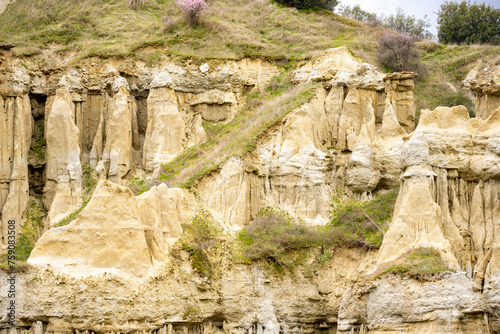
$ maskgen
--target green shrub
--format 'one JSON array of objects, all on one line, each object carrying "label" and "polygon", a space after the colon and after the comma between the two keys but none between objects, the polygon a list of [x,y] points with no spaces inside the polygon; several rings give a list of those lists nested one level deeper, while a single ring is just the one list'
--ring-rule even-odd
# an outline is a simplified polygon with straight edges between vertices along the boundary
[{"label": "green shrub", "polygon": [[213,221],[205,212],[194,217],[191,223],[182,225],[184,232],[179,242],[181,249],[189,252],[193,268],[199,274],[206,277],[213,277],[215,269],[210,256],[213,253],[219,248],[222,238],[223,231]]},{"label": "green shrub", "polygon": [[343,237],[343,242],[345,246],[354,247],[379,248],[382,244],[383,236],[391,220],[398,192],[397,188],[389,191],[376,197],[372,200],[367,202],[360,202],[350,199],[346,199],[336,204],[332,214],[332,220],[329,224],[334,228],[336,228]]},{"label": "green shrub", "polygon": [[[260,214],[250,225],[240,231],[238,238],[240,246],[240,251],[244,260],[249,262],[264,261],[272,264],[280,271],[286,269],[292,271],[299,265],[304,265],[304,261],[307,256],[307,252],[312,249],[322,249],[321,254],[325,254],[325,249],[334,246],[342,245],[342,237],[337,230],[323,226],[313,226],[304,224],[303,222],[292,219],[283,213],[266,207]],[[316,262],[325,263],[324,258],[328,259],[330,255],[324,255],[327,257],[319,257]]]},{"label": "green shrub", "polygon": [[[371,201],[364,203],[348,199],[342,201],[336,200],[332,221],[324,226],[307,225],[300,221],[292,219],[283,213],[269,208],[262,210],[259,216],[250,224],[240,231],[238,238],[241,256],[247,262],[264,261],[272,264],[279,270],[287,269],[292,271],[300,265],[310,269],[319,267],[331,257],[328,249],[335,246],[373,248],[379,248],[382,242],[384,234],[391,219],[398,191],[396,188],[376,197]],[[312,265],[305,265],[304,261],[307,257],[309,251],[315,249],[320,251],[320,256],[317,256]]]},{"label": "green shrub", "polygon": [[417,248],[401,260],[386,269],[383,273],[394,273],[402,275],[416,276],[421,275],[435,274],[449,270],[443,261],[438,251],[432,248]]},{"label": "green shrub", "polygon": [[338,5],[339,1],[337,0],[276,0],[277,3],[290,7],[294,7],[300,9],[325,9],[333,11],[336,6]]}]

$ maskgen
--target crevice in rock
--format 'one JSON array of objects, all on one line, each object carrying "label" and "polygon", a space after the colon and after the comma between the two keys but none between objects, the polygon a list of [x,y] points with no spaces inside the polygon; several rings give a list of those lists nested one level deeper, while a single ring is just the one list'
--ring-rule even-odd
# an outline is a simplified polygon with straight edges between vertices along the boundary
[{"label": "crevice in rock", "polygon": [[31,106],[31,111],[34,122],[30,148],[28,155],[28,176],[30,195],[39,198],[41,198],[45,184],[45,154],[46,148],[44,123],[45,125],[45,107],[47,96],[40,94],[31,94],[29,95]]}]

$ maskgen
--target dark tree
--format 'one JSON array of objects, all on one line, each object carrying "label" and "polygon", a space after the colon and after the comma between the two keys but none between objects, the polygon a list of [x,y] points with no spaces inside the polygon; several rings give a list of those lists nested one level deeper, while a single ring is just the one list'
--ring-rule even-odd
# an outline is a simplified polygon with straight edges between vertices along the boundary
[{"label": "dark tree", "polygon": [[338,4],[340,0],[274,0],[278,3],[290,7],[294,7],[300,9],[325,9],[333,11]]},{"label": "dark tree", "polygon": [[420,74],[424,74],[425,70],[420,62],[420,55],[415,44],[416,39],[412,36],[394,33],[385,33],[378,42],[379,46],[377,57],[381,64],[391,70],[400,72],[401,71],[414,71]]},{"label": "dark tree", "polygon": [[440,42],[447,44],[453,43],[460,44],[500,44],[500,9],[494,9],[491,5],[471,3],[464,0],[460,2],[447,1],[441,5],[438,13],[438,38]]}]

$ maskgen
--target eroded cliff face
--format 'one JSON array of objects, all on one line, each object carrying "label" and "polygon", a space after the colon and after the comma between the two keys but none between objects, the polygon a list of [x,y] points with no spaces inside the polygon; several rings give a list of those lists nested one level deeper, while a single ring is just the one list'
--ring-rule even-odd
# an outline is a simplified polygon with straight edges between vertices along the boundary
[{"label": "eroded cliff face", "polygon": [[[0,205],[2,224],[11,218],[23,223],[30,191],[28,154],[34,121],[44,114],[46,149],[44,172],[43,200],[49,211],[44,232],[27,261],[34,267],[19,277],[18,331],[37,334],[78,332],[177,333],[298,333],[309,332],[350,333],[482,333],[499,332],[497,228],[500,207],[498,182],[500,111],[486,107],[483,119],[469,119],[466,108],[458,107],[424,111],[414,132],[413,73],[384,74],[353,56],[347,48],[331,49],[294,71],[295,84],[318,82],[313,97],[267,129],[258,139],[253,151],[241,157],[230,157],[217,171],[204,177],[193,191],[170,187],[163,183],[136,197],[124,184],[132,175],[151,178],[160,174],[161,164],[170,161],[187,148],[207,139],[202,122],[227,123],[239,113],[246,94],[282,70],[264,61],[248,60],[179,65],[172,62],[155,69],[121,60],[98,64],[87,61],[77,68],[45,68],[29,63],[29,71],[16,60],[9,60],[0,78],[0,139]],[[366,200],[379,190],[401,185],[392,222],[379,251],[337,248],[329,262],[312,273],[298,271],[293,275],[275,276],[258,264],[245,264],[232,261],[232,247],[226,246],[212,278],[198,274],[189,260],[189,254],[172,246],[183,233],[182,224],[190,222],[200,212],[209,212],[230,235],[252,221],[263,207],[277,207],[307,223],[322,224],[328,222],[332,195],[340,190],[355,200]],[[378,273],[418,248],[435,248],[451,272],[418,279]],[[82,166],[88,164],[99,174],[99,182],[91,200],[74,221],[58,228],[58,222],[81,205]],[[9,302],[3,297],[2,308]]]},{"label": "eroded cliff face", "polygon": [[470,89],[475,96],[475,112],[477,117],[484,119],[488,118],[494,110],[500,107],[500,66],[497,61],[496,63],[488,64],[478,63],[473,70],[469,73],[464,81],[464,85]]}]

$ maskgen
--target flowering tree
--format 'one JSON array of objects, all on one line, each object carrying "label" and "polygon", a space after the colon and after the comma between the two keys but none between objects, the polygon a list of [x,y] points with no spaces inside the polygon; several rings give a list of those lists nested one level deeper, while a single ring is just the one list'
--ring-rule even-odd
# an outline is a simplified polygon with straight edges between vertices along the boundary
[{"label": "flowering tree", "polygon": [[200,14],[204,11],[208,9],[208,5],[206,4],[204,0],[178,0],[177,5],[184,11],[187,23],[191,26],[197,25]]}]

